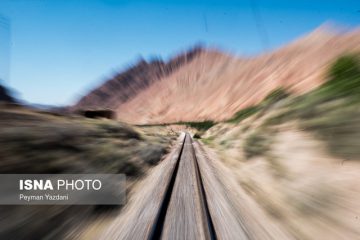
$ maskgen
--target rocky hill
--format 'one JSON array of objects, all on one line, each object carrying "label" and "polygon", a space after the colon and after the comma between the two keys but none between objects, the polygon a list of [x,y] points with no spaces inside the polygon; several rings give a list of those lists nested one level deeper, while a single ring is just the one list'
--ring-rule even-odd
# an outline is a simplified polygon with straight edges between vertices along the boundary
[{"label": "rocky hill", "polygon": [[199,47],[195,47],[186,53],[172,59],[168,62],[165,62],[160,59],[153,60],[149,62],[143,59],[133,66],[115,76],[98,87],[82,98],[80,100],[72,109],[75,110],[85,109],[104,108],[116,109],[120,105],[128,101],[136,96],[162,78],[167,76],[174,71],[175,71],[191,60],[203,50]]},{"label": "rocky hill", "polygon": [[15,102],[15,100],[11,95],[9,92],[9,90],[5,87],[1,85],[0,86],[0,101],[8,102],[13,103]]},{"label": "rocky hill", "polygon": [[137,124],[177,122],[181,121],[222,120],[229,118],[240,109],[260,102],[269,92],[281,86],[286,87],[295,94],[300,94],[315,88],[326,80],[326,70],[329,64],[342,54],[360,50],[360,31],[340,32],[328,27],[321,27],[313,32],[279,49],[255,57],[242,58],[225,53],[215,49],[208,49],[196,48],[165,63],[159,60],[150,62],[142,61],[135,66],[111,79],[84,97],[72,109],[99,108],[109,108],[115,111],[119,120]]}]

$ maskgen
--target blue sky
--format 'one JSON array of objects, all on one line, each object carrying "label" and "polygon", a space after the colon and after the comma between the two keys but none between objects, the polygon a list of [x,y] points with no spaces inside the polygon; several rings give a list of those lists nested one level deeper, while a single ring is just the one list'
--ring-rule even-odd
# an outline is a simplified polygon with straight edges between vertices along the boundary
[{"label": "blue sky", "polygon": [[[235,1],[216,0],[198,1],[159,1],[77,0],[0,0],[0,14],[10,22],[11,28],[7,29],[0,16],[0,78],[5,79],[5,84],[16,90],[21,98],[34,103],[59,105],[74,103],[80,96],[118,71],[133,63],[141,56],[148,58],[155,56],[168,57],[201,42],[209,46],[215,46],[238,55],[249,55],[261,53],[265,48],[274,49],[312,30],[328,20],[347,27],[360,26],[360,1],[333,0],[329,1],[293,1],[285,0],[271,1],[257,0]],[[260,18],[258,13],[254,15],[252,5],[255,4],[261,19],[260,35],[255,20]],[[268,41],[262,42],[267,37]],[[9,51],[9,39],[11,42]]]}]

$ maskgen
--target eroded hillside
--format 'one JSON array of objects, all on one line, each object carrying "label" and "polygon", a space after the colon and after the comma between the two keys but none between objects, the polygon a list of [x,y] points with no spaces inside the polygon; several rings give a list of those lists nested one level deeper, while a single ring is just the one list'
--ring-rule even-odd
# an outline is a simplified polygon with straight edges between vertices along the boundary
[{"label": "eroded hillside", "polygon": [[[127,78],[118,77],[115,83],[125,87],[113,87],[115,80],[113,79],[83,98],[76,106],[76,108],[89,108],[94,107],[94,102],[102,103],[96,107],[104,107],[116,110],[117,118],[123,121],[140,124],[177,122],[181,121],[224,120],[229,118],[240,109],[258,103],[271,91],[281,86],[286,87],[295,94],[300,94],[310,91],[326,80],[325,71],[329,63],[343,54],[360,50],[360,34],[358,30],[345,33],[340,33],[327,27],[321,27],[310,34],[290,44],[275,51],[251,58],[240,58],[212,49],[205,49],[189,52],[188,55],[182,55],[169,62],[177,62],[171,71],[161,70],[161,74],[143,75],[145,71],[139,71],[135,74],[131,74],[132,71],[123,73]],[[153,63],[146,65],[146,72],[156,72]],[[186,61],[175,59],[187,59]]]}]

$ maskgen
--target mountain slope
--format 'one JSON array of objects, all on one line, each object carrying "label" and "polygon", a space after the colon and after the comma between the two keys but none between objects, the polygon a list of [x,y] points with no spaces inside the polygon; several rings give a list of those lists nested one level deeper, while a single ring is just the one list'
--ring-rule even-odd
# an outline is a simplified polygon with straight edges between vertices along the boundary
[{"label": "mountain slope", "polygon": [[[298,94],[306,92],[321,84],[326,78],[324,74],[328,64],[334,60],[340,55],[350,51],[360,51],[360,30],[344,34],[340,34],[328,29],[320,28],[312,33],[278,50],[252,58],[239,58],[210,49],[197,51],[196,54],[191,54],[191,61],[183,61],[175,68],[148,81],[145,87],[134,86],[132,97],[124,100],[120,98],[129,90],[121,89],[108,92],[111,105],[106,100],[104,106],[114,109],[117,113],[118,119],[128,122],[141,124],[186,121],[199,121],[207,119],[218,120],[229,119],[237,110],[258,103],[271,91],[280,86],[289,87],[291,91]],[[86,107],[92,106],[81,101],[77,106]],[[131,81],[141,80],[134,77]],[[91,93],[86,98],[93,98]],[[104,84],[109,84],[112,80]]]},{"label": "mountain slope", "polygon": [[190,61],[203,50],[196,46],[195,48],[186,53],[175,58],[166,63],[161,60],[155,60],[148,62],[144,60],[140,60],[136,65],[123,72],[118,74],[79,100],[79,101],[76,105],[72,107],[73,111],[82,109],[97,108],[107,108],[114,109],[118,107],[118,105],[124,103],[135,96],[140,92],[150,86],[155,82],[168,75],[184,64]]},{"label": "mountain slope", "polygon": [[15,100],[11,95],[9,92],[9,90],[5,87],[1,85],[0,86],[0,101],[8,102],[13,103],[15,102]]}]

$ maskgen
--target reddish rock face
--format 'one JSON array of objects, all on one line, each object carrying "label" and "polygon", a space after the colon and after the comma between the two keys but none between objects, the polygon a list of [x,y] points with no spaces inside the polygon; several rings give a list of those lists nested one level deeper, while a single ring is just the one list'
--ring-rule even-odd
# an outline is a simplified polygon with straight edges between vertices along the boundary
[{"label": "reddish rock face", "polygon": [[281,86],[286,87],[295,94],[300,94],[308,91],[320,85],[326,78],[326,73],[328,65],[342,54],[354,51],[360,52],[360,31],[358,30],[348,33],[340,34],[328,29],[320,28],[312,33],[277,50],[253,58],[239,58],[214,50],[197,48],[166,63],[159,61],[146,62],[142,61],[134,67],[118,75],[90,93],[79,101],[73,109],[109,108],[115,111],[119,120],[137,124],[188,121],[198,121],[207,119],[216,120],[222,120],[230,118],[239,109],[258,103],[271,91]]},{"label": "reddish rock face", "polygon": [[80,100],[76,105],[72,107],[72,111],[94,108],[105,108],[116,109],[121,104],[125,103],[150,86],[164,77],[165,77],[191,60],[203,50],[197,47],[188,52],[173,59],[166,63],[161,60],[155,60],[148,62],[144,60],[139,61],[136,65],[117,75],[113,78],[107,81],[102,85],[92,91],[87,95],[80,99]]}]

